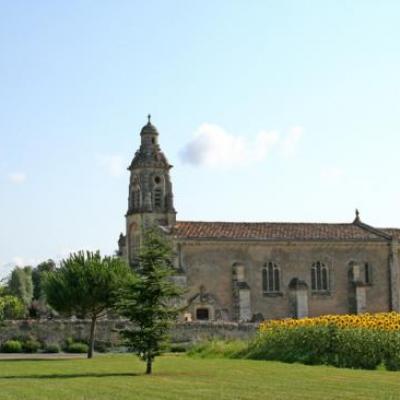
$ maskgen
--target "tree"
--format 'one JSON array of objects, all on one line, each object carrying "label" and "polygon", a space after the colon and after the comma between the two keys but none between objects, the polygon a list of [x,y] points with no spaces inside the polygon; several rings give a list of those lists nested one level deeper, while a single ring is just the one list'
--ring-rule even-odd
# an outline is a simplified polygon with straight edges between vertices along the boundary
[{"label": "tree", "polygon": [[20,299],[15,296],[5,294],[0,296],[0,320],[9,319],[18,319],[23,317],[25,313],[25,307],[23,303]]},{"label": "tree", "polygon": [[18,267],[15,267],[11,274],[10,278],[8,282],[8,290],[9,294],[15,296],[21,300],[24,304],[26,309],[30,306],[32,300],[33,294],[32,272],[32,268],[28,266],[22,268]]},{"label": "tree", "polygon": [[182,292],[181,288],[176,285],[171,279],[174,272],[171,261],[172,255],[171,249],[167,242],[154,230],[150,230],[145,233],[144,245],[140,252],[135,274],[120,292],[120,300],[118,306],[120,314],[133,322],[132,328],[123,329],[121,333],[131,348],[146,364],[146,374],[151,374],[153,360],[160,352],[168,339],[167,333],[171,324],[176,318],[179,310],[173,303]]},{"label": "tree", "polygon": [[37,265],[32,271],[33,293],[33,300],[39,300],[43,297],[44,293],[42,286],[43,277],[47,273],[55,270],[56,266],[55,262],[51,259],[43,262]]},{"label": "tree", "polygon": [[29,313],[30,317],[34,318],[38,318],[43,316],[47,316],[54,315],[55,311],[48,305],[44,291],[43,286],[43,282],[44,278],[48,272],[53,272],[56,268],[56,263],[51,259],[46,260],[37,265],[32,271],[33,293],[33,298],[29,308]]},{"label": "tree", "polygon": [[92,358],[94,350],[95,329],[97,320],[105,315],[107,310],[115,305],[116,293],[130,274],[130,269],[121,258],[113,257],[106,257],[102,258],[99,252],[79,251],[81,252],[71,254],[69,258],[62,260],[60,268],[52,272],[48,272],[44,281],[44,287],[48,303],[57,311],[69,315],[75,315],[82,318],[87,317],[91,319],[89,342],[88,358]]}]

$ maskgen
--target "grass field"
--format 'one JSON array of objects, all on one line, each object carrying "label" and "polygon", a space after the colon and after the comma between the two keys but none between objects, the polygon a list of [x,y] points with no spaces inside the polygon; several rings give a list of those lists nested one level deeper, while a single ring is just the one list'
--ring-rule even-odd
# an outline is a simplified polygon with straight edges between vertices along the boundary
[{"label": "grass field", "polygon": [[296,365],[273,362],[220,359],[198,359],[180,355],[163,356],[156,360],[153,376],[143,376],[144,364],[131,355],[99,355],[94,360],[80,359],[50,360],[0,360],[0,400],[48,399],[57,400],[109,399],[113,400],[126,399],[175,399],[230,399],[400,399],[400,372],[348,370],[328,367]]}]

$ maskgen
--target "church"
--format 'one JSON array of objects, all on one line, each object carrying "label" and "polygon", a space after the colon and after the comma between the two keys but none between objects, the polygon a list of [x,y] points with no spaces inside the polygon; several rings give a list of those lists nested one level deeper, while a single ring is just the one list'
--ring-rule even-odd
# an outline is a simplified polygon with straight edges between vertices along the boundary
[{"label": "church", "polygon": [[160,147],[158,131],[148,116],[148,123],[140,130],[141,144],[128,168],[130,172],[128,207],[126,215],[126,234],[121,234],[118,242],[119,254],[131,264],[135,258],[141,245],[143,230],[147,227],[158,225],[171,240],[175,254],[176,281],[184,287],[186,311],[182,318],[194,320],[256,321],[289,317],[299,318],[327,314],[338,314],[392,311],[400,311],[400,252],[398,243],[400,239],[400,229],[374,227],[362,222],[357,210],[354,221],[346,223],[311,223],[259,222],[255,223],[182,221],[177,220],[174,205],[173,189],[169,171],[172,167]]}]

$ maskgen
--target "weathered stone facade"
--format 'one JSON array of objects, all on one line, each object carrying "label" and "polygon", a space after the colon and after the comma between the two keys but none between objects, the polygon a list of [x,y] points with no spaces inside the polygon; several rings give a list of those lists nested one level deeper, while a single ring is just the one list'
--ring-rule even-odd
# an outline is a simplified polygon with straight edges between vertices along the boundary
[{"label": "weathered stone facade", "polygon": [[171,181],[169,175],[170,166],[158,145],[158,132],[150,122],[141,131],[142,143],[129,168],[131,172],[126,235],[120,234],[119,253],[131,262],[137,253],[144,228],[153,224],[159,225],[171,239],[176,253],[177,280],[187,289],[185,318],[195,320],[228,320],[245,321],[275,318],[315,316],[324,314],[373,312],[395,310],[400,312],[400,276],[399,251],[400,229],[378,229],[361,222],[358,212],[353,222],[340,224],[246,223],[176,221]]}]

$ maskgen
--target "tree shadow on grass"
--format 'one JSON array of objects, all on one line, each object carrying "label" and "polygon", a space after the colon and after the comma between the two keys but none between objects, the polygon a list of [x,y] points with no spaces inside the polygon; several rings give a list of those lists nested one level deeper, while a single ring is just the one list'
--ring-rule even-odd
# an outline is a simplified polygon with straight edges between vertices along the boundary
[{"label": "tree shadow on grass", "polygon": [[89,372],[87,373],[83,373],[63,374],[59,373],[49,374],[41,374],[19,375],[12,375],[0,376],[0,380],[15,379],[59,379],[82,378],[93,378],[116,377],[133,377],[141,374],[127,372],[125,373],[93,373]]}]

